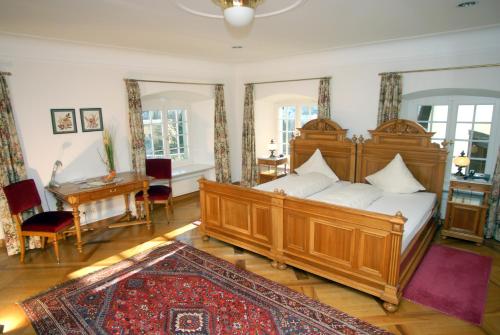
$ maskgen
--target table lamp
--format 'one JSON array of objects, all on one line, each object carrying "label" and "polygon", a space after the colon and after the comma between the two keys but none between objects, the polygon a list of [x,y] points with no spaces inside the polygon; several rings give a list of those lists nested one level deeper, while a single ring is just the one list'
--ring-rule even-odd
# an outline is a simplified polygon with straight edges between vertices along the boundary
[{"label": "table lamp", "polygon": [[55,181],[55,177],[58,169],[59,168],[62,166],[62,162],[60,160],[56,160],[54,164],[52,172],[51,179],[49,183],[49,187],[59,187],[60,185]]},{"label": "table lamp", "polygon": [[270,143],[268,145],[268,150],[269,150],[271,154],[270,154],[269,158],[275,158],[274,152],[277,150],[277,146],[273,139],[271,139]]},{"label": "table lamp", "polygon": [[460,156],[455,157],[453,160],[453,164],[455,164],[457,166],[458,170],[455,175],[458,176],[464,176],[464,173],[462,172],[462,168],[469,166],[470,162],[470,159],[466,156],[464,151],[463,150],[460,154]]}]

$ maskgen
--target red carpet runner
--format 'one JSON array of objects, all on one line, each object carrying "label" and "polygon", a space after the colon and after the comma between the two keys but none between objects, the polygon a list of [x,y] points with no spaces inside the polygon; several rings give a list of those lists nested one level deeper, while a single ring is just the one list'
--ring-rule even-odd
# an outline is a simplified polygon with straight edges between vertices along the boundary
[{"label": "red carpet runner", "polygon": [[388,334],[387,332],[309,298],[288,288],[236,267],[227,262],[179,242],[173,243],[135,256],[103,270],[63,284],[59,287],[25,301],[21,304],[38,334],[164,334],[187,335],[216,334],[350,334]]},{"label": "red carpet runner", "polygon": [[404,292],[404,297],[419,304],[425,305],[445,313],[475,324],[480,324],[486,301],[488,281],[492,263],[492,258],[456,249],[438,245],[433,245],[425,256]]}]

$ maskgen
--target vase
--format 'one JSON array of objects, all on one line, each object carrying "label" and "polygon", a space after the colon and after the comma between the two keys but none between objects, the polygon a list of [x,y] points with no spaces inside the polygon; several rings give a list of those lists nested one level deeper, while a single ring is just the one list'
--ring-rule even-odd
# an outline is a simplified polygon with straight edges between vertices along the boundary
[{"label": "vase", "polygon": [[116,176],[116,171],[114,170],[110,170],[108,174],[109,175],[107,175],[103,178],[105,182],[109,182],[113,181]]}]

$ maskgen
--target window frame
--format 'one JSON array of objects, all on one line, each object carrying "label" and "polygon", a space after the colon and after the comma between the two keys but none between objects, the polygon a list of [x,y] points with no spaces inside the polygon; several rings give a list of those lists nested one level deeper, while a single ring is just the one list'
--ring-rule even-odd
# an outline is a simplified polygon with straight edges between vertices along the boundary
[{"label": "window frame", "polygon": [[[302,127],[302,111],[303,107],[307,107],[308,111],[315,107],[318,111],[318,107],[317,102],[310,100],[287,100],[275,104],[275,108],[274,109],[277,116],[277,146],[281,152],[284,156],[289,157],[290,144],[289,143],[295,134],[297,129]],[[292,137],[287,136],[288,142],[283,144],[283,137],[281,111],[283,107],[295,107],[295,111],[294,130],[287,130],[287,134],[292,132]],[[282,150],[285,146],[286,152]]]},{"label": "window frame", "polygon": [[[160,110],[145,110],[143,111],[142,112],[142,116],[143,128],[147,126],[150,130],[152,149],[153,154],[148,156],[147,153],[147,149],[145,148],[147,158],[158,158],[165,157],[165,148],[166,148],[165,144],[166,140],[164,134],[164,116],[162,111]],[[161,125],[162,143],[162,145],[163,155],[157,155],[156,152],[154,142],[153,129],[153,125],[157,124],[155,125]],[[157,122],[154,122],[153,118],[152,117],[154,112],[159,112],[161,117]],[[148,112],[149,116],[148,124],[145,123],[144,117],[144,113]]]},{"label": "window frame", "polygon": [[[178,107],[165,107],[161,109],[149,110],[144,110],[143,113],[148,112],[150,113],[149,124],[147,125],[151,127],[152,144],[153,146],[153,155],[148,155],[146,150],[146,158],[169,158],[177,162],[184,162],[190,160],[189,139],[189,123],[188,114],[189,116],[188,108],[182,106]],[[156,122],[161,124],[163,151],[163,155],[156,155],[155,153],[153,136],[152,131],[152,112],[161,112],[161,122]],[[176,153],[172,154],[169,140],[168,131],[164,131],[172,124],[168,118],[168,111],[176,111],[176,120],[175,124],[177,133],[176,138],[177,142],[177,146],[173,149],[178,151]],[[183,114],[183,129],[184,153],[180,153],[179,138],[179,124],[177,111],[181,111]],[[185,154],[185,158],[179,159],[174,157],[181,155],[181,154]],[[144,128],[146,125],[144,118],[142,119]]]},{"label": "window frame", "polygon": [[[454,143],[456,135],[456,130],[459,105],[493,105],[493,113],[491,123],[490,136],[484,173],[492,175],[495,166],[497,150],[500,144],[500,99],[493,97],[487,97],[463,95],[451,95],[449,96],[437,96],[421,97],[413,99],[403,99],[401,114],[401,118],[404,118],[416,121],[418,116],[418,105],[448,105],[448,114],[445,139],[450,143],[448,146],[448,155],[446,171],[451,171],[452,167],[452,160],[454,156]],[[448,185],[452,173],[450,172],[445,175],[445,187]],[[473,139],[468,139],[469,153],[470,156],[470,149]],[[469,123],[475,124],[475,118]]]},{"label": "window frame", "polygon": [[[188,119],[188,112],[187,108],[181,107],[175,108],[168,108],[162,113],[166,114],[164,127],[168,128],[169,123],[168,114],[169,111],[175,111],[176,127],[177,134],[176,137],[177,145],[175,149],[178,151],[173,156],[178,156],[184,154],[186,158],[178,159],[172,158],[172,154],[170,144],[168,140],[168,135],[164,134],[164,138],[166,138],[168,145],[168,157],[176,161],[185,161],[189,160],[189,142]],[[178,111],[181,111],[183,115],[183,121],[180,122],[183,123],[183,139],[184,143],[183,147],[184,149],[184,153],[180,153],[180,149],[179,142],[180,144],[179,127],[179,121]]]}]

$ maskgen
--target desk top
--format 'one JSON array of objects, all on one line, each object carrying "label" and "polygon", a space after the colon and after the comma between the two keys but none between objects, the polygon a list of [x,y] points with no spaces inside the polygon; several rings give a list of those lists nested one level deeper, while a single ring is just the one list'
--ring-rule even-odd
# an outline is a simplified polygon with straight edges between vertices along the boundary
[{"label": "desk top", "polygon": [[273,165],[278,165],[287,164],[288,160],[286,156],[282,157],[274,157],[258,158],[258,164]]},{"label": "desk top", "polygon": [[[58,197],[63,198],[67,198],[71,196],[79,196],[88,193],[94,193],[109,189],[135,184],[141,184],[145,181],[149,183],[150,177],[132,172],[121,172],[116,175],[115,181],[98,185],[96,182],[102,181],[104,176],[87,179],[80,182],[70,182],[62,183],[59,187],[49,186],[46,189]],[[93,181],[95,186],[91,184]]]}]

